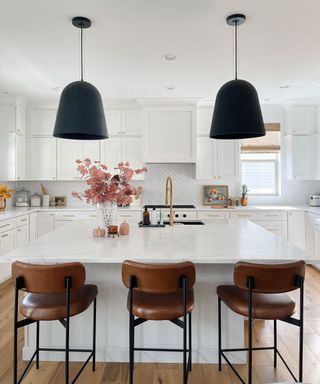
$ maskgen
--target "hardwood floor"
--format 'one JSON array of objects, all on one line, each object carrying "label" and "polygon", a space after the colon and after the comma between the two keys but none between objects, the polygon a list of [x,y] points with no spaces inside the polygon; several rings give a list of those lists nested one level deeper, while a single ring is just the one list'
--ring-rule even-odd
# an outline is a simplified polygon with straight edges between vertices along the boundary
[{"label": "hardwood floor", "polygon": [[[305,358],[304,383],[320,384],[320,272],[308,266],[305,287]],[[0,286],[0,384],[12,384],[12,328],[13,306],[13,285]],[[177,364],[137,364],[135,371],[135,384],[176,384],[181,383],[181,366]],[[122,384],[127,383],[128,376],[127,363],[98,363],[96,372],[92,373],[90,365],[85,369],[77,383],[82,384]],[[276,382],[293,381],[280,361],[278,368],[274,371],[271,351],[254,353],[254,384],[260,384]],[[224,366],[222,372],[218,371],[217,365],[194,364],[189,380],[189,384],[229,384],[240,383],[228,366]],[[64,363],[55,363],[41,362],[39,371],[33,368],[24,380],[24,384],[64,384]],[[297,370],[298,350],[298,328],[279,322],[279,349],[295,371]],[[254,321],[254,346],[265,345],[272,343],[273,331],[272,322]],[[79,367],[79,363],[73,363],[71,367],[71,373],[75,373]],[[246,366],[239,366],[240,372],[246,377]],[[20,332],[20,344],[19,351],[21,351],[24,333]]]}]

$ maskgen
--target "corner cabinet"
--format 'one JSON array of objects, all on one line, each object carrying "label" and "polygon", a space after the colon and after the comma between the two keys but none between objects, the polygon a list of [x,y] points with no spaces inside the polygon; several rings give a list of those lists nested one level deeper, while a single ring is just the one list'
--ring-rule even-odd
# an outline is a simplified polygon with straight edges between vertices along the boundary
[{"label": "corner cabinet", "polygon": [[143,129],[144,133],[143,146],[144,159],[146,163],[192,163],[196,162],[196,135],[195,112],[195,108],[191,106],[183,106],[179,107],[148,107],[143,110]]},{"label": "corner cabinet", "polygon": [[218,140],[212,139],[207,136],[197,136],[197,153],[196,176],[197,180],[222,179],[226,179],[239,178],[240,172],[240,144],[238,140]]},{"label": "corner cabinet", "polygon": [[27,147],[28,173],[28,180],[56,180],[57,171],[56,140],[55,138],[41,137],[33,137],[27,139]]}]

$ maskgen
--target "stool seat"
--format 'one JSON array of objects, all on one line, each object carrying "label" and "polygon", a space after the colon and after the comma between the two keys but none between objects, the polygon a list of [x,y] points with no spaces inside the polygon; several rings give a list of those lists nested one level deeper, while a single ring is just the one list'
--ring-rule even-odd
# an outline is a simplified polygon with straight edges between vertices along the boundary
[{"label": "stool seat", "polygon": [[[60,320],[66,317],[66,294],[64,293],[43,294],[27,293],[20,307],[20,311],[23,316],[31,320],[40,321]],[[94,300],[98,293],[97,287],[95,285],[87,284],[80,288],[71,290],[70,295],[70,316],[74,316],[86,310]]]},{"label": "stool seat", "polygon": [[[152,293],[144,291],[135,290],[133,294],[133,302],[132,311],[133,315],[148,320],[173,320],[183,316],[184,314],[184,308],[182,298],[182,292],[164,293]],[[187,291],[187,313],[192,312],[194,305],[194,292],[192,288]],[[130,305],[129,294],[127,304],[129,311],[130,309]]]},{"label": "stool seat", "polygon": [[[278,320],[285,319],[293,315],[296,311],[296,304],[289,294],[283,293],[268,294],[260,293],[253,293],[253,318],[257,319],[272,320]],[[217,294],[221,299],[230,309],[239,314],[247,317],[249,316],[248,309],[248,291],[237,287],[233,285],[223,285],[217,287]]]}]

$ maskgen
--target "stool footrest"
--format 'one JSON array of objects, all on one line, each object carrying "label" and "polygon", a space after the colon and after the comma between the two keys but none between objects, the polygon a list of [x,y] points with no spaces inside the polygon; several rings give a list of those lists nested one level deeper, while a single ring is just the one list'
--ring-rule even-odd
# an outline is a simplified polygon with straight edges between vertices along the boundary
[{"label": "stool footrest", "polygon": [[[164,352],[182,352],[185,350],[181,349],[177,349],[163,348],[134,348],[134,351],[147,351]],[[186,352],[189,352],[189,349],[186,349]]]}]

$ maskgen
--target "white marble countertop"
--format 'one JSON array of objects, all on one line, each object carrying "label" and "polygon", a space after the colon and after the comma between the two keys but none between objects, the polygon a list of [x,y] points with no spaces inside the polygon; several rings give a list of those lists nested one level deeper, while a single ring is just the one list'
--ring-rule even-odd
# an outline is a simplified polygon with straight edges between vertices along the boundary
[{"label": "white marble countertop", "polygon": [[244,260],[262,262],[276,262],[300,259],[304,259],[309,263],[317,264],[320,260],[310,258],[302,251],[281,238],[270,233],[262,228],[247,220],[203,220],[206,225],[200,226],[191,226],[177,225],[173,227],[167,226],[163,228],[140,228],[132,223],[129,236],[122,236],[115,238],[92,238],[92,229],[97,224],[95,219],[89,220],[78,220],[45,235],[27,246],[21,247],[2,257],[3,262],[18,260],[29,262],[44,263],[78,261],[84,263],[120,263],[127,259],[148,262],[176,262],[184,260],[190,260],[197,264],[233,264],[239,260]]}]

